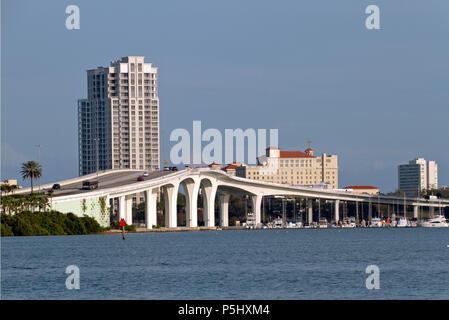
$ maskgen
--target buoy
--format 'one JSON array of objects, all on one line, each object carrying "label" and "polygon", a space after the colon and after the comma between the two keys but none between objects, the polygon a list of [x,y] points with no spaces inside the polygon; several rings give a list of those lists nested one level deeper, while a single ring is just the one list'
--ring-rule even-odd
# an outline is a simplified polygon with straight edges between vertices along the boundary
[{"label": "buoy", "polygon": [[125,225],[126,225],[124,220],[122,219],[121,218],[119,226],[122,228],[122,235],[124,241],[125,239]]}]

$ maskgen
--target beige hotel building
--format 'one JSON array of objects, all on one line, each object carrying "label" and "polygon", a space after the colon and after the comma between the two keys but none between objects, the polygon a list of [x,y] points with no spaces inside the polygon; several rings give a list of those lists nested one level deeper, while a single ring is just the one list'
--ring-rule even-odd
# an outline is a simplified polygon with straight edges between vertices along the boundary
[{"label": "beige hotel building", "polygon": [[278,148],[272,147],[268,147],[264,156],[258,157],[258,164],[254,166],[242,165],[238,166],[232,165],[232,170],[235,170],[235,176],[275,183],[286,183],[296,185],[310,185],[324,183],[331,185],[334,188],[338,188],[338,155],[327,155],[324,153],[320,156],[314,156],[314,150],[309,147],[305,152],[297,151],[282,151]]}]

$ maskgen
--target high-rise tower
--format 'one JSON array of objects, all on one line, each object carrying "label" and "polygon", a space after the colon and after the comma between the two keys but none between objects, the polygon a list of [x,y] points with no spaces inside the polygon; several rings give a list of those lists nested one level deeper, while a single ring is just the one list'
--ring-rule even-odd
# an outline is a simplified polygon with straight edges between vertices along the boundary
[{"label": "high-rise tower", "polygon": [[153,67],[151,63],[145,63],[143,56],[128,56],[112,62],[109,67],[100,67],[87,71],[87,99],[78,99],[78,128],[79,150],[79,174],[83,175],[102,170],[110,169],[123,168],[142,170],[158,170],[160,166],[159,107],[159,102],[157,86],[157,68]]}]

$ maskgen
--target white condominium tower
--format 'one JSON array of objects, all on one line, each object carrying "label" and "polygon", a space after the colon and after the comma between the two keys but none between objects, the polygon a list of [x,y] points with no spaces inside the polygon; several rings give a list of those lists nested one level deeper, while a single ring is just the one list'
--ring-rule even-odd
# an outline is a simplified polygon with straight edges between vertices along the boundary
[{"label": "white condominium tower", "polygon": [[143,170],[158,170],[160,166],[159,115],[159,103],[157,85],[157,68],[153,67],[151,63],[145,63],[143,56],[128,56],[112,62],[109,67],[100,67],[87,71],[87,82],[88,92],[87,99],[78,99],[78,128],[79,150],[79,174],[83,175],[107,169],[125,168]]},{"label": "white condominium tower", "polygon": [[437,189],[438,187],[438,167],[436,161],[427,161],[421,157],[416,159],[412,160],[407,164],[403,164],[399,165],[398,170],[399,189],[405,192],[407,196],[418,196],[422,190]]}]

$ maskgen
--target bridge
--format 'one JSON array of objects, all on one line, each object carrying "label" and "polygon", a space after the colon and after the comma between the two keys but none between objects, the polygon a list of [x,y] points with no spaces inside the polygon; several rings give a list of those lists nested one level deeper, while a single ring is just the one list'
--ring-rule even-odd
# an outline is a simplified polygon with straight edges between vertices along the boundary
[{"label": "bridge", "polygon": [[[132,224],[132,200],[135,195],[141,193],[145,193],[145,224],[147,229],[152,229],[157,223],[157,202],[159,194],[164,197],[165,206],[164,215],[166,228],[177,228],[177,199],[179,190],[183,188],[186,200],[186,227],[194,228],[198,226],[198,213],[197,202],[200,189],[203,199],[203,218],[205,227],[215,227],[215,201],[218,197],[219,207],[219,226],[228,226],[228,211],[230,195],[246,195],[250,197],[255,219],[257,224],[261,224],[261,206],[263,197],[274,196],[300,197],[307,199],[307,219],[309,223],[313,222],[313,199],[324,199],[334,203],[334,219],[337,223],[340,219],[340,201],[354,202],[358,211],[359,204],[383,204],[401,206],[405,214],[407,206],[414,206],[414,216],[418,217],[419,207],[429,207],[432,212],[436,208],[442,208],[449,207],[449,200],[431,200],[420,198],[408,198],[379,195],[357,194],[352,192],[339,190],[311,188],[253,180],[230,175],[219,169],[209,168],[187,168],[180,171],[161,171],[151,172],[141,181],[137,181],[137,177],[142,176],[143,171],[125,169],[121,170],[111,170],[59,182],[62,190],[55,190],[51,200],[52,209],[64,212],[72,212],[78,215],[88,215],[94,217],[104,226],[109,226],[111,199],[117,199],[119,217],[125,220],[127,224]],[[94,178],[99,181],[99,188],[94,190],[81,190],[82,181]],[[41,191],[49,190],[53,184],[41,185]],[[23,189],[22,193],[29,192],[29,189]]]}]

